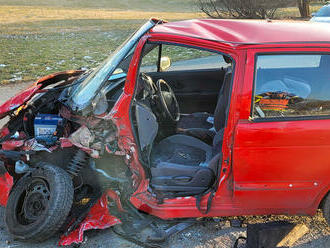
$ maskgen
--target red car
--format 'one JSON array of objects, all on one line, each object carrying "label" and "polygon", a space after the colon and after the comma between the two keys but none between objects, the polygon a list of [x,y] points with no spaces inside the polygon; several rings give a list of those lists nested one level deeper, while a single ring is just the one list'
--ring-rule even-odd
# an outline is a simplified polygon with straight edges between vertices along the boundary
[{"label": "red car", "polygon": [[[82,241],[82,231],[92,228],[104,228],[120,223],[116,231],[142,243],[142,236],[132,234],[160,220],[221,216],[256,215],[271,214],[314,215],[318,208],[322,208],[325,219],[330,223],[330,198],[329,194],[330,162],[328,155],[330,147],[330,29],[322,24],[291,22],[215,20],[195,20],[167,23],[152,18],[138,30],[97,68],[89,71],[68,71],[51,75],[39,80],[29,88],[9,100],[0,107],[0,118],[11,117],[1,131],[2,188],[1,201],[6,206],[6,223],[11,234],[21,240],[43,240],[60,230],[64,233],[60,244]],[[160,231],[147,241],[164,240],[167,234]]]}]

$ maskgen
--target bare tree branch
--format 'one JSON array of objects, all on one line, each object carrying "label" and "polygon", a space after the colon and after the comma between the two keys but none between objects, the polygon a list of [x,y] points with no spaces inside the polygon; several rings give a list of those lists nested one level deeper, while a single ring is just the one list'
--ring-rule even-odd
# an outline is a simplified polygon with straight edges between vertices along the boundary
[{"label": "bare tree branch", "polygon": [[278,8],[290,6],[296,1],[310,1],[308,0],[243,0],[199,0],[199,5],[201,10],[211,18],[223,18],[227,17],[242,18],[247,18],[256,19],[263,18],[261,19],[269,18],[273,18],[275,13]]}]

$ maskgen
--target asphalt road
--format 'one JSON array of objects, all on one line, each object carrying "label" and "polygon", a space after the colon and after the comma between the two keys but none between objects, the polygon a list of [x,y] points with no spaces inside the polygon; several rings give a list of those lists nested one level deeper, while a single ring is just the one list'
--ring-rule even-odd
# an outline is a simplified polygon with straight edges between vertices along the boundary
[{"label": "asphalt road", "polygon": [[[231,227],[228,219],[215,219],[197,224],[182,232],[171,237],[167,247],[176,248],[227,248],[232,247],[238,236],[242,235],[246,235],[246,225],[249,223],[263,223],[268,221],[281,220],[286,220],[297,223],[305,223],[309,228],[309,232],[295,244],[294,248],[325,248],[330,247],[330,230],[320,213],[314,217],[302,217],[270,216],[249,217],[243,218],[243,227],[237,228]],[[79,247],[84,248],[92,247],[97,248],[116,247],[131,248],[140,247],[117,236],[110,228],[106,230],[93,230],[88,232],[85,236],[85,242]],[[0,207],[0,248],[20,247],[35,248],[45,248],[56,247],[60,237],[56,236],[42,243],[34,244],[15,241],[8,233],[4,221],[4,208]],[[19,84],[0,86],[0,104],[18,91],[28,87],[28,82]],[[4,122],[0,121],[1,126]]]}]

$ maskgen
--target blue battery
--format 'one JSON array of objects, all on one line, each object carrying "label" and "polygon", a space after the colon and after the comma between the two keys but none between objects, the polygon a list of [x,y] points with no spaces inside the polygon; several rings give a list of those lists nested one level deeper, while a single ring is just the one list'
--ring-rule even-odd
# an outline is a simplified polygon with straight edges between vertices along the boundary
[{"label": "blue battery", "polygon": [[34,122],[34,127],[35,139],[39,142],[43,142],[47,144],[47,145],[51,145],[55,143],[57,139],[57,136],[55,135],[56,129],[57,131],[57,126],[62,124],[63,120],[60,116],[51,114],[39,114],[35,117]]}]

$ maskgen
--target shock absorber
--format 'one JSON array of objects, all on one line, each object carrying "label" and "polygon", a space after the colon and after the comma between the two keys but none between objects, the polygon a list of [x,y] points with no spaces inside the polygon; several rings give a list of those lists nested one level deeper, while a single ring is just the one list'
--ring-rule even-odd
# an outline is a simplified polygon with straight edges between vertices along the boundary
[{"label": "shock absorber", "polygon": [[71,175],[73,176],[77,176],[79,173],[82,167],[87,164],[87,155],[84,151],[79,149],[73,157],[69,164],[67,168],[67,172]]}]

